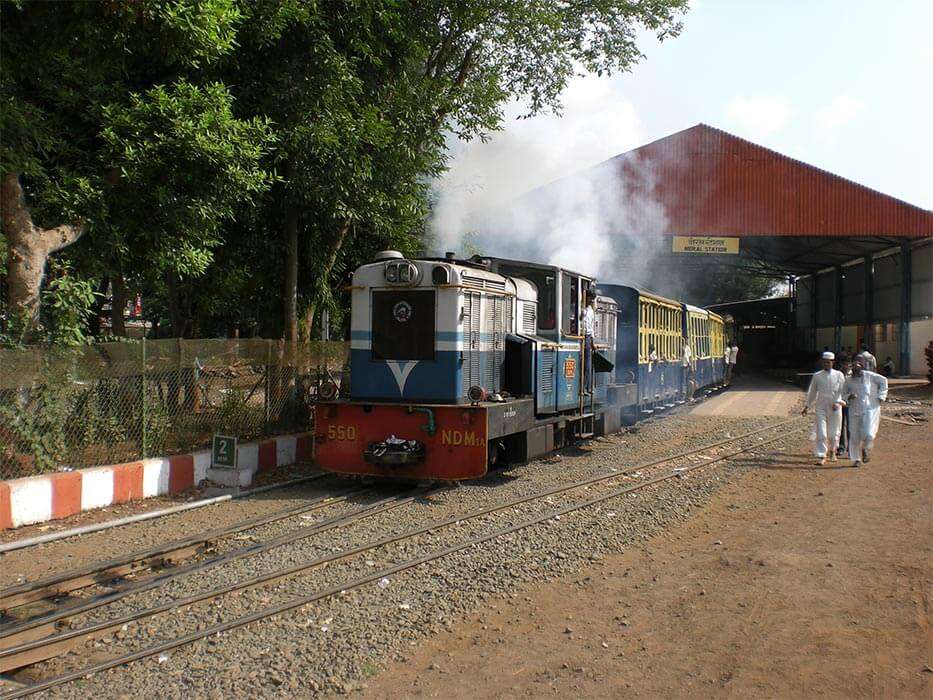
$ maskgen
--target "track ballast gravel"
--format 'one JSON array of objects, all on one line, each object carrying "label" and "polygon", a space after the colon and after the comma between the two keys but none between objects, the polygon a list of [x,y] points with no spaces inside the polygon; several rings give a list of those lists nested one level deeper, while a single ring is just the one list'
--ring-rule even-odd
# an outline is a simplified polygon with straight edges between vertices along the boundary
[{"label": "track ballast gravel", "polygon": [[[324,692],[347,692],[361,684],[387,659],[398,657],[407,645],[414,645],[421,636],[446,628],[492,596],[511,605],[523,585],[578,571],[580,567],[648,537],[702,504],[735,469],[719,465],[544,523],[395,576],[381,585],[373,585],[178,649],[165,655],[107,671],[51,691],[55,696],[181,695],[226,696],[238,693],[290,696]],[[477,483],[433,493],[422,500],[354,524],[199,573],[181,577],[156,590],[129,597],[73,621],[81,625],[107,619],[296,564],[428,523],[564,483],[663,457],[775,423],[775,419],[734,419],[673,416],[639,426],[637,430],[592,441],[588,449],[574,448]],[[113,639],[98,641],[83,651],[30,668],[23,676],[47,677],[81,667],[84,663],[148,646],[312,591],[332,586],[552,509],[555,505],[582,500],[612,487],[607,483],[537,501],[398,543],[279,582],[128,626]],[[315,517],[324,518],[359,506],[345,503]],[[638,474],[619,478],[618,485],[638,482]],[[270,527],[260,538],[275,536],[280,527]]]}]

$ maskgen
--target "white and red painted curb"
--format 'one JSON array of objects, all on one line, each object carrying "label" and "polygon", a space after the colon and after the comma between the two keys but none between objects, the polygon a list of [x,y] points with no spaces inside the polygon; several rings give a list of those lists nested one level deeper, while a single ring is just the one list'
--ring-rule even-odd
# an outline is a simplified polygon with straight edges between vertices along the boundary
[{"label": "white and red painted curb", "polygon": [[[198,484],[206,478],[211,461],[211,450],[203,450],[193,453],[146,459],[140,461],[27,477],[0,482],[0,530],[67,517],[79,512],[144,498],[181,492]],[[275,437],[264,441],[237,445],[237,463],[239,469],[254,472],[312,459],[312,437],[309,432]]]}]

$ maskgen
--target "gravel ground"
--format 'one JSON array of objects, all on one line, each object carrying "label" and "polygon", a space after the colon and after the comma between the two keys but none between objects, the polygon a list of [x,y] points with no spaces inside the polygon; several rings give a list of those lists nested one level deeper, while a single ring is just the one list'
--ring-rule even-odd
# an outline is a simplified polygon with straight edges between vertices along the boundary
[{"label": "gravel ground", "polygon": [[[424,635],[448,627],[491,596],[511,605],[524,583],[556,577],[647,537],[697,507],[738,468],[715,468],[701,471],[533,527],[392,577],[384,587],[372,585],[176,650],[160,660],[151,659],[94,676],[53,691],[55,695],[77,696],[152,693],[173,696],[194,692],[207,696],[240,693],[284,695],[348,691],[358,686],[386,660],[394,658]],[[703,419],[675,416],[641,425],[638,430],[594,441],[589,448],[574,448],[478,483],[448,490],[348,527],[303,540],[199,574],[181,577],[154,591],[132,596],[77,621],[101,620],[307,560],[394,533],[556,485],[657,458],[773,423],[773,419]],[[349,579],[542,513],[568,501],[582,500],[611,488],[608,484],[527,504],[396,544],[280,582],[170,615],[155,617],[121,631],[115,640],[100,641],[85,653],[49,662],[23,673],[24,679],[54,675],[87,662],[145,646]],[[359,506],[348,504],[314,514],[321,519]],[[250,536],[265,538],[279,532],[279,524]]]}]

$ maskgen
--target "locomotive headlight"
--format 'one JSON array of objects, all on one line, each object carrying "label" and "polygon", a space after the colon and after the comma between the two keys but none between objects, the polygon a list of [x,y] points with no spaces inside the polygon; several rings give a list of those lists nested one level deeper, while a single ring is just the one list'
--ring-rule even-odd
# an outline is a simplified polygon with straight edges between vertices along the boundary
[{"label": "locomotive headlight", "polygon": [[468,390],[468,397],[471,402],[475,404],[487,400],[488,394],[482,386],[478,385],[473,385]]},{"label": "locomotive headlight", "polygon": [[398,282],[399,272],[398,265],[393,263],[386,266],[385,273],[385,277],[387,282],[394,283]]},{"label": "locomotive headlight", "polygon": [[412,266],[409,264],[403,264],[399,266],[398,274],[399,272],[399,283],[411,283],[412,279]]}]

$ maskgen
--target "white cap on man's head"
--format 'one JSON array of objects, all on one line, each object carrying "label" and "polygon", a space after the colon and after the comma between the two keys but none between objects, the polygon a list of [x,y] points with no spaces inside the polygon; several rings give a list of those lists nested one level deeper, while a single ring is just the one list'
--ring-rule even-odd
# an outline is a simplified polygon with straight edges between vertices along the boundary
[{"label": "white cap on man's head", "polygon": [[828,352],[828,351],[822,353],[822,359],[827,360],[834,360],[835,356],[833,352]]}]

